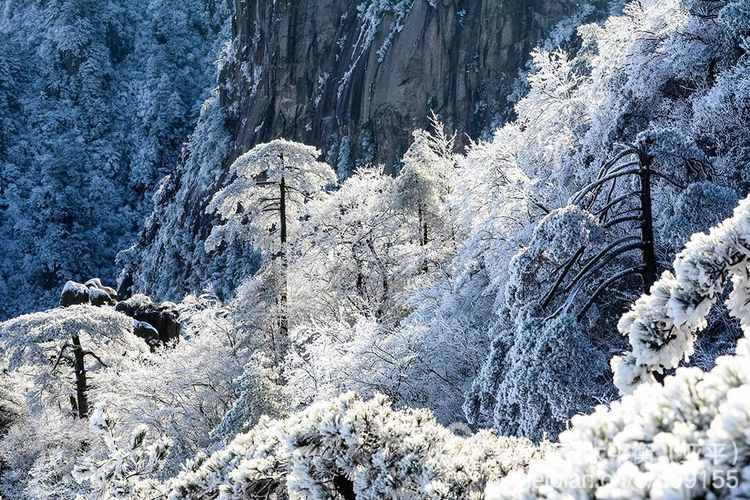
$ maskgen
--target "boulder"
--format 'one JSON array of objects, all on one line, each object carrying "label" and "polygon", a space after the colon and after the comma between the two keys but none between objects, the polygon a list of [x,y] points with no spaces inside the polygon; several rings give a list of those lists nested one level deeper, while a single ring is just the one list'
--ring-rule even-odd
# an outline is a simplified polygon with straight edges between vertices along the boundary
[{"label": "boulder", "polygon": [[89,280],[84,285],[90,289],[94,289],[102,291],[108,295],[113,302],[116,302],[118,295],[117,291],[113,288],[103,285],[101,280],[98,278],[94,278]]},{"label": "boulder", "polygon": [[116,300],[110,295],[106,291],[96,288],[88,288],[89,295],[91,304],[95,306],[113,305],[116,304]]},{"label": "boulder", "polygon": [[113,288],[104,286],[99,278],[94,278],[83,284],[72,281],[68,281],[65,285],[61,294],[60,305],[63,307],[82,304],[90,304],[95,306],[112,305],[116,304],[117,300],[117,293]]},{"label": "boulder", "polygon": [[60,306],[66,307],[83,304],[91,304],[89,289],[84,285],[73,281],[69,281],[64,285],[60,300]]},{"label": "boulder", "polygon": [[153,348],[161,343],[159,333],[157,329],[147,322],[140,321],[133,319],[133,326],[134,334],[140,338],[144,339],[149,346]]},{"label": "boulder", "polygon": [[179,312],[175,304],[168,302],[157,304],[151,301],[149,297],[138,294],[127,300],[118,303],[115,308],[117,311],[127,315],[140,322],[146,323],[158,332],[158,339],[163,343],[173,342],[179,339],[180,329],[179,316]]}]

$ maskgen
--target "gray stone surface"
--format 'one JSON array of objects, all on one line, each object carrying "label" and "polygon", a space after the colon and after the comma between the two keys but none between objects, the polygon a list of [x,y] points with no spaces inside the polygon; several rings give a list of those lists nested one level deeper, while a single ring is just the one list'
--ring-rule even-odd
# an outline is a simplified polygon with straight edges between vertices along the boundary
[{"label": "gray stone surface", "polygon": [[351,159],[384,161],[389,166],[405,152],[412,129],[425,126],[428,113],[432,109],[451,127],[474,138],[508,113],[507,97],[518,72],[549,28],[561,19],[576,12],[582,2],[570,0],[444,0],[400,2],[408,6],[397,30],[399,16],[393,12],[383,12],[371,41],[362,36],[366,25],[356,9],[365,2],[350,0],[237,0],[234,22],[236,61],[223,71],[222,102],[233,110],[232,128],[238,154],[260,142],[282,136],[322,147],[331,163],[338,163],[343,144],[351,143]]}]

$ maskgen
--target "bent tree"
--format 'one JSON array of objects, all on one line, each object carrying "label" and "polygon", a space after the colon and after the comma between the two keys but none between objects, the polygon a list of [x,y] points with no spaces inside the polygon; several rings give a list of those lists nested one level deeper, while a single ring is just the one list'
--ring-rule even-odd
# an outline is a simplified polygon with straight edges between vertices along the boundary
[{"label": "bent tree", "polygon": [[285,354],[289,331],[288,302],[289,245],[305,215],[307,203],[324,193],[325,188],[336,183],[336,174],[328,164],[318,161],[321,152],[314,147],[283,140],[275,140],[257,146],[237,159],[230,168],[232,179],[229,184],[215,195],[208,207],[208,211],[219,214],[226,222],[214,228],[206,243],[207,252],[218,251],[225,244],[238,240],[243,240],[260,249],[267,259],[263,271],[269,275],[276,297],[276,332],[271,331],[271,340],[277,363]]},{"label": "bent tree", "polygon": [[[640,252],[640,264],[619,271],[603,280],[588,298],[576,316],[582,319],[599,297],[612,286],[634,274],[641,278],[642,292],[647,293],[658,277],[658,266],[655,248],[652,185],[654,179],[659,178],[680,189],[685,188],[672,178],[652,168],[654,158],[640,145],[631,145],[624,148],[601,167],[596,179],[571,197],[571,204],[578,205],[592,213],[605,229],[622,229],[625,234],[592,256],[587,256],[587,248],[582,246],[564,263],[553,285],[544,297],[542,304],[545,309],[560,295],[568,298],[553,316],[558,314],[570,305],[585,283],[602,271],[617,258],[632,252]],[[637,178],[637,189],[628,188],[625,182],[629,178]],[[618,182],[625,184],[624,194],[618,194]],[[638,228],[637,234],[630,233],[634,224]],[[573,269],[580,269],[574,274]]]}]

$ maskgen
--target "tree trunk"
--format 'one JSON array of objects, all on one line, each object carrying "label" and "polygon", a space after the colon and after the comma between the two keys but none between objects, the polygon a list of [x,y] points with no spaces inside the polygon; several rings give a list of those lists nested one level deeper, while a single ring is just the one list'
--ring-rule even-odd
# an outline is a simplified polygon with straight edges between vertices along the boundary
[{"label": "tree trunk", "polygon": [[420,246],[425,246],[427,243],[427,225],[424,219],[424,213],[421,201],[418,206],[418,216],[419,236]]},{"label": "tree trunk", "polygon": [[79,418],[87,418],[89,411],[87,396],[87,379],[83,352],[79,337],[76,333],[72,337],[73,348],[75,363],[76,391],[77,409]]},{"label": "tree trunk", "polygon": [[288,296],[288,266],[287,243],[287,221],[286,198],[286,187],[285,178],[282,177],[280,183],[280,203],[279,207],[280,225],[280,246],[281,272],[279,297],[280,313],[279,319],[280,343],[280,352],[278,352],[279,360],[283,359],[286,349],[288,334],[288,316],[287,312]]},{"label": "tree trunk", "polygon": [[642,210],[641,231],[641,238],[643,246],[643,257],[644,269],[643,274],[644,288],[644,292],[648,293],[657,279],[657,267],[655,251],[651,189],[651,166],[653,158],[644,151],[640,149],[639,153],[640,171],[639,175],[641,187],[640,194],[640,201]]}]

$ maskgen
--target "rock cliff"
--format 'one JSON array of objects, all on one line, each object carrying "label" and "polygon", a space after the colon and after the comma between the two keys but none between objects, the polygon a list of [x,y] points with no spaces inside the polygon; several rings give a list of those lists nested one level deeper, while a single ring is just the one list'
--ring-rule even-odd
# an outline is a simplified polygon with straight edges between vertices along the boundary
[{"label": "rock cliff", "polygon": [[428,112],[433,111],[461,135],[476,137],[508,114],[507,97],[531,50],[558,21],[583,9],[581,2],[570,0],[331,0],[236,0],[233,24],[234,38],[228,64],[222,73],[222,102],[231,113],[230,128],[238,149],[245,150],[260,142],[281,136],[320,146],[342,174],[358,163],[376,160],[391,165],[401,157],[410,140],[410,130],[425,125]]}]

